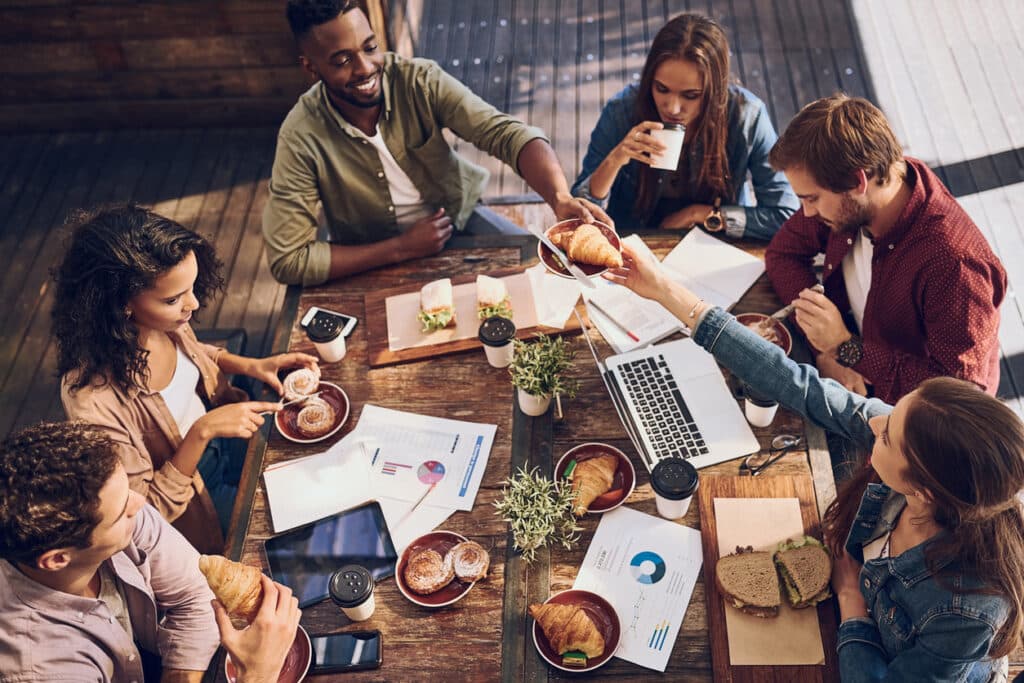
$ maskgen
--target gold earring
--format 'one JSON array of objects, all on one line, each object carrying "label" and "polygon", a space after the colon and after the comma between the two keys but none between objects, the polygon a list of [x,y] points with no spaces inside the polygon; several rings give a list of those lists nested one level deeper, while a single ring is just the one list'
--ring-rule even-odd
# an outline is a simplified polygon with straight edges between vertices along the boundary
[{"label": "gold earring", "polygon": [[132,315],[132,311],[131,310],[126,308],[125,311],[125,315],[126,319],[131,319]]}]

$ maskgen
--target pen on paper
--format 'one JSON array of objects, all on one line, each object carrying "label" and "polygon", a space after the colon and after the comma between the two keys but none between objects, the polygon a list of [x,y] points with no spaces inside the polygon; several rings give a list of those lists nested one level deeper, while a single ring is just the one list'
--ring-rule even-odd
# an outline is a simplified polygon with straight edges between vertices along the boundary
[{"label": "pen on paper", "polygon": [[437,485],[436,481],[429,486],[414,504],[402,517],[399,521],[396,527],[401,526],[425,500],[430,493],[434,490]]},{"label": "pen on paper", "polygon": [[639,342],[640,340],[637,335],[608,313],[607,311],[591,299],[587,303],[592,306],[603,315],[617,327],[626,334],[634,341]]}]

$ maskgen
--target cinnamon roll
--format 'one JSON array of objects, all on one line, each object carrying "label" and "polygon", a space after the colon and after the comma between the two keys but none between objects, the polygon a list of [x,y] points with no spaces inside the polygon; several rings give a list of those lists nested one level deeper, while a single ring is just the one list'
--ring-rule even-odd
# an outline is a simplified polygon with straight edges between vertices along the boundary
[{"label": "cinnamon roll", "polygon": [[421,549],[410,557],[404,569],[403,573],[406,583],[411,590],[419,594],[424,595],[435,593],[450,583],[455,575],[453,565],[452,556],[449,552],[443,557],[433,549]]},{"label": "cinnamon roll", "polygon": [[336,415],[333,406],[323,399],[316,397],[308,400],[303,404],[296,417],[296,427],[304,435],[310,437],[317,437],[325,434],[333,428]]},{"label": "cinnamon roll", "polygon": [[455,574],[461,580],[474,582],[486,577],[489,567],[489,554],[481,545],[473,541],[463,541],[452,547],[448,554],[452,559]]},{"label": "cinnamon roll", "polygon": [[298,399],[316,392],[318,388],[320,380],[320,374],[318,369],[300,368],[288,374],[283,381],[285,400],[289,401]]}]

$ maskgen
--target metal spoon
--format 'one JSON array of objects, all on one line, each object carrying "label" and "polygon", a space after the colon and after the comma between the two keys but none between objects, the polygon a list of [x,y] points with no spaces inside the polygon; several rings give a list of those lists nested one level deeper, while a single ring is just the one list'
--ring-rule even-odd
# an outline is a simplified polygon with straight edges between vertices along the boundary
[{"label": "metal spoon", "polygon": [[[770,327],[777,320],[779,321],[784,320],[792,313],[795,308],[795,299],[794,302],[787,305],[777,311],[767,318],[761,321],[759,325],[763,327]],[[817,283],[809,289],[820,294],[824,294],[824,288],[822,284]]]}]

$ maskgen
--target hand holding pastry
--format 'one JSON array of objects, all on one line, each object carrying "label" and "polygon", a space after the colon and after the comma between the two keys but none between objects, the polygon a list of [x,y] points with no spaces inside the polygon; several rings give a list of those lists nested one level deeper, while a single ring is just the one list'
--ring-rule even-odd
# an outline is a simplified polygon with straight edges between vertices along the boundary
[{"label": "hand holding pastry", "polygon": [[276,402],[245,401],[245,402],[228,404],[211,410],[198,419],[191,427],[190,434],[194,431],[204,443],[218,437],[250,439],[264,423],[264,418],[260,413],[269,412],[275,412],[280,409],[280,404]]},{"label": "hand holding pastry", "polygon": [[297,599],[289,588],[271,581],[268,577],[261,575],[262,603],[252,622],[247,628],[240,630],[235,628],[224,605],[217,599],[212,603],[222,643],[229,654],[238,671],[238,683],[273,683],[277,680],[295,636],[301,615]]},{"label": "hand holding pastry", "polygon": [[262,580],[264,576],[258,568],[231,561],[221,555],[201,555],[199,559],[199,567],[215,596],[231,618],[244,626],[255,619],[262,603],[265,585]]},{"label": "hand holding pastry", "polygon": [[318,360],[315,356],[298,352],[290,352],[259,359],[254,359],[251,367],[245,374],[263,382],[273,389],[279,395],[284,395],[284,388],[281,381],[278,377],[278,371],[287,368],[301,367],[314,372],[319,376]]}]

